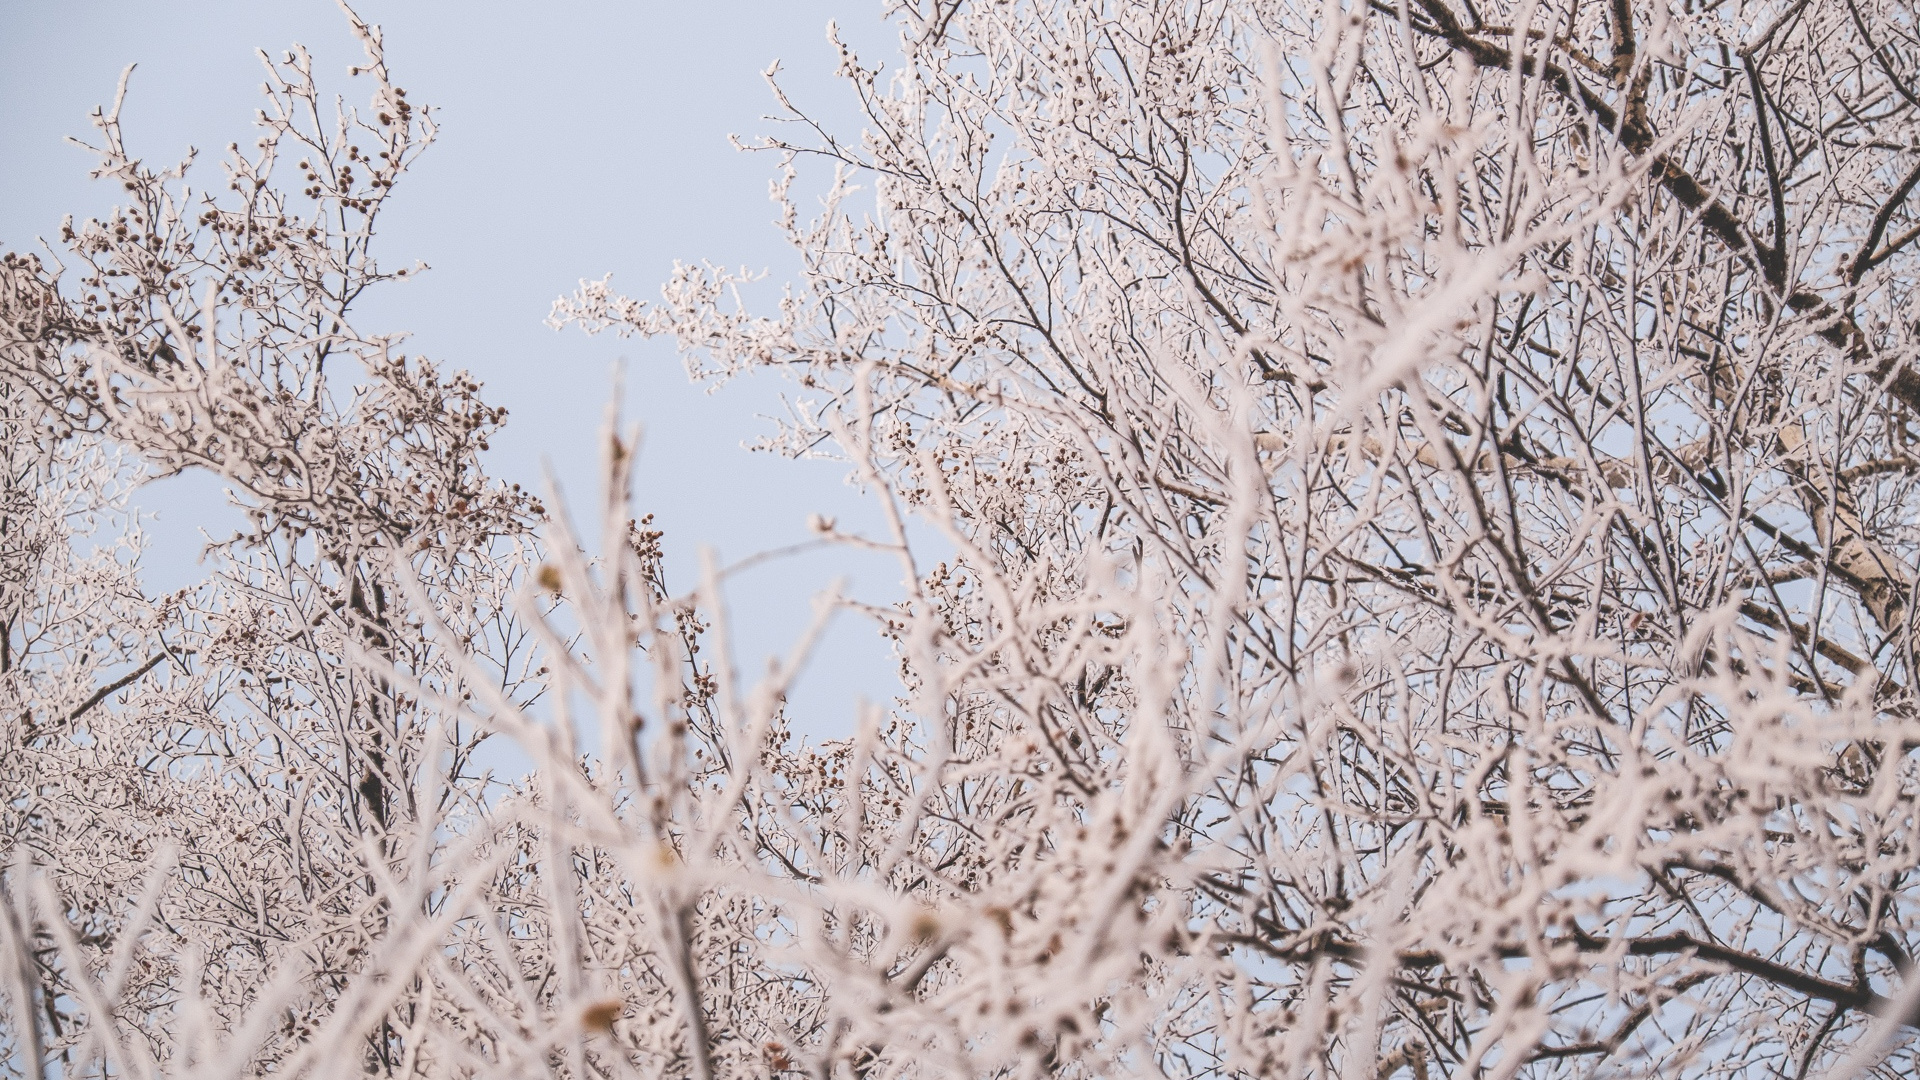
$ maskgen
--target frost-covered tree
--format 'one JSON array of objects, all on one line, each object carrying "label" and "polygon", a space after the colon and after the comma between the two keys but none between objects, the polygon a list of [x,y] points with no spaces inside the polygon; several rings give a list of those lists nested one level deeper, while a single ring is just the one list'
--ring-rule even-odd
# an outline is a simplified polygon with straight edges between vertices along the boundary
[{"label": "frost-covered tree", "polygon": [[[476,385],[354,331],[347,310],[363,289],[388,277],[367,250],[386,192],[432,135],[431,121],[388,81],[376,33],[359,23],[376,98],[368,113],[325,117],[304,51],[268,65],[272,79],[262,136],[248,156],[233,148],[222,192],[185,188],[186,166],[164,173],[126,155],[116,105],[97,116],[99,176],[122,183],[127,201],[108,218],[63,226],[71,264],[51,269],[34,255],[6,255],[4,293],[7,495],[5,722],[12,944],[26,973],[12,994],[15,1061],[51,1054],[65,1076],[97,1054],[116,1072],[138,1071],[148,1057],[200,1069],[177,1055],[187,1024],[226,1023],[275,971],[301,971],[301,993],[244,1055],[297,1045],[386,932],[391,902],[367,860],[400,857],[400,836],[430,836],[483,796],[467,764],[476,734],[451,722],[435,730],[415,695],[353,658],[362,652],[434,686],[449,673],[447,651],[482,641],[500,684],[520,692],[530,643],[505,620],[514,554],[539,506],[479,471],[478,452],[504,413],[479,402]],[[217,550],[216,573],[194,590],[143,598],[133,571],[134,532],[117,551],[81,556],[95,517],[122,507],[126,481],[196,468],[221,475],[251,525]],[[394,591],[396,558],[436,591],[463,638],[446,646],[424,639]],[[274,184],[292,170],[306,182],[298,196]],[[211,1011],[204,1017],[177,1008],[198,995]]]},{"label": "frost-covered tree", "polygon": [[[892,522],[889,536],[822,535],[896,553],[907,591],[899,604],[825,603],[869,616],[897,647],[897,700],[795,738],[783,705],[808,643],[756,685],[729,663],[715,569],[684,597],[664,588],[662,540],[629,505],[632,435],[606,430],[607,499],[579,521],[485,475],[477,454],[501,416],[474,387],[351,327],[353,297],[386,277],[366,250],[385,193],[433,130],[387,76],[377,32],[363,26],[373,105],[324,122],[304,53],[277,66],[264,141],[210,201],[126,158],[106,113],[101,169],[129,185],[129,209],[71,231],[72,268],[6,263],[6,664],[9,875],[1,929],[14,1068],[31,1073],[508,1076],[1894,1076],[1911,1074],[1920,1019],[1915,621],[1920,421],[1912,299],[1920,251],[1920,25],[1892,0],[1693,3],[930,0],[892,5],[901,54],[885,69],[840,49],[865,129],[833,132],[786,102],[775,197],[805,271],[772,313],[742,307],[738,275],[689,266],[648,303],[591,283],[556,307],[556,322],[677,338],[696,378],[779,370],[802,398],[776,446],[841,457]],[[219,471],[253,516],[198,591],[142,597],[121,553],[78,545],[129,475],[188,468]],[[536,768],[499,786],[470,766],[483,737],[514,739]],[[942,562],[916,550],[914,520],[945,535]]]}]

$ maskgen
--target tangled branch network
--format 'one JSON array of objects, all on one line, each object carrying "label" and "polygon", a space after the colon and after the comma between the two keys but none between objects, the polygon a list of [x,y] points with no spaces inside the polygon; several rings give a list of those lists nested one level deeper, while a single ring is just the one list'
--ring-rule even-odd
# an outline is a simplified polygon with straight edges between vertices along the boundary
[{"label": "tangled branch network", "polygon": [[[805,401],[775,445],[843,460],[891,531],[824,536],[896,554],[906,589],[898,604],[823,603],[872,620],[899,660],[895,700],[795,730],[785,701],[811,640],[757,684],[731,666],[714,571],[686,595],[666,588],[664,539],[631,502],[632,436],[604,432],[605,500],[579,519],[488,472],[481,455],[506,417],[469,375],[402,353],[353,314],[362,292],[411,273],[375,260],[376,222],[436,125],[390,76],[380,33],[354,16],[363,106],[330,106],[300,48],[272,60],[259,137],[206,191],[127,155],[116,104],[96,117],[97,174],[124,187],[124,205],[0,266],[0,1064],[19,1077],[1111,1078],[1908,1077],[1920,1067],[1916,608],[1920,608],[1920,27],[1907,0],[894,0],[898,53],[883,67],[841,45],[839,74],[865,115],[857,133],[817,124],[781,95],[775,200],[804,272],[770,311],[741,302],[741,275],[690,265],[644,302],[592,281],[555,306],[555,323],[676,340],[695,378],[778,371]],[[190,469],[219,475],[247,516],[195,587],[158,596],[141,589],[128,486]],[[532,765],[516,778],[482,768],[486,743],[510,740]]]}]

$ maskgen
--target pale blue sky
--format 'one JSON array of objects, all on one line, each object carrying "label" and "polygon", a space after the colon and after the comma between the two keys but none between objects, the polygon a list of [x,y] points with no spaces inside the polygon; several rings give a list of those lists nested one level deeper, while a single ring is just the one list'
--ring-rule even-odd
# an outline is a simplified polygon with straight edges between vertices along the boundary
[{"label": "pale blue sky", "polygon": [[[787,461],[739,449],[766,430],[783,386],[769,378],[708,394],[687,384],[671,346],[552,332],[541,324],[554,297],[610,270],[624,292],[651,297],[677,258],[770,269],[777,282],[797,269],[774,227],[766,188],[776,160],[731,149],[727,135],[768,132],[773,100],[759,74],[777,57],[794,100],[847,128],[858,128],[850,94],[830,76],[836,59],[824,36],[829,18],[866,54],[889,55],[894,38],[875,0],[715,0],[625,3],[364,0],[356,10],[385,29],[390,67],[412,100],[438,106],[442,138],[399,189],[382,227],[384,262],[427,261],[432,272],[368,298],[361,310],[367,330],[414,332],[409,348],[471,370],[513,415],[489,462],[496,474],[530,483],[549,459],[576,504],[587,505],[594,491],[593,446],[616,358],[629,358],[626,415],[646,426],[640,501],[665,527],[678,584],[689,583],[698,545],[712,545],[726,561],[803,540],[810,511],[868,524],[877,518],[832,464]],[[0,13],[0,245],[19,250],[56,233],[62,214],[97,215],[112,205],[116,190],[87,180],[88,156],[62,139],[88,135],[91,107],[110,101],[121,68],[138,63],[123,117],[135,153],[170,163],[189,145],[200,147],[200,183],[215,178],[222,146],[248,141],[262,73],[255,49],[276,53],[297,40],[313,50],[322,85],[358,101],[369,91],[345,72],[361,53],[328,0],[170,3],[8,0]],[[897,569],[887,560],[821,553],[777,562],[741,577],[729,592],[748,672],[804,624],[810,594],[843,573],[870,600],[898,596]],[[816,733],[838,729],[855,694],[885,695],[893,685],[891,662],[868,628],[845,618],[794,705]],[[189,478],[144,488],[141,508],[155,514],[151,580],[163,585],[190,579],[199,525],[226,530],[217,481]]]}]

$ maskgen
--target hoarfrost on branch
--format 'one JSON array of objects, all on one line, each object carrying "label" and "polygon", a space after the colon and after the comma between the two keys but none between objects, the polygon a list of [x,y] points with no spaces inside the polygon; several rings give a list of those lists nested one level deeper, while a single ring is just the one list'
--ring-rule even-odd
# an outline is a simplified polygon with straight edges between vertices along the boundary
[{"label": "hoarfrost on branch", "polygon": [[[21,1076],[1283,1077],[1911,1076],[1920,1017],[1915,616],[1919,562],[1920,26],[1899,0],[1781,2],[924,0],[889,5],[900,48],[885,68],[833,39],[864,129],[828,130],[775,89],[778,218],[805,271],[770,312],[741,301],[748,275],[687,265],[652,300],[622,298],[604,279],[555,304],[555,323],[676,339],[696,378],[779,371],[804,399],[775,446],[841,458],[891,523],[885,535],[821,534],[897,555],[906,593],[892,606],[829,596],[819,612],[870,617],[898,653],[899,697],[795,732],[784,702],[814,635],[758,683],[731,666],[714,567],[684,596],[665,587],[665,544],[628,493],[635,436],[608,423],[605,501],[576,516],[488,473],[480,454],[506,416],[468,375],[403,352],[351,313],[363,290],[410,273],[374,259],[375,221],[435,126],[389,74],[379,30],[358,20],[362,106],[335,105],[302,49],[272,59],[260,135],[207,191],[127,155],[115,106],[96,117],[97,174],[125,187],[121,209],[62,229],[59,257],[9,252],[0,268],[0,848],[0,1061]],[[144,593],[127,485],[187,469],[219,474],[248,518],[193,589]],[[507,782],[478,765],[485,740],[511,740],[535,767]],[[919,530],[940,533],[951,556],[929,565]]]}]

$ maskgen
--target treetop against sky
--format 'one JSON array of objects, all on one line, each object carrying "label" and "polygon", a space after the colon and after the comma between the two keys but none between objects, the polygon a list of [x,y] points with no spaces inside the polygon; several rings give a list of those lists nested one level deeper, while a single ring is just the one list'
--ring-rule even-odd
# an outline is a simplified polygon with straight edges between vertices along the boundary
[{"label": "treetop against sky", "polygon": [[[1920,386],[1912,292],[1920,266],[1920,27],[1892,0],[1695,3],[920,0],[857,15],[767,89],[744,156],[708,157],[706,113],[671,106],[726,82],[798,9],[654,13],[642,48],[625,11],[505,12],[483,29],[448,9],[343,10],[302,46],[269,48],[253,134],[179,172],[139,134],[139,75],[85,136],[93,189],[44,184],[43,246],[9,241],[0,280],[0,1067],[22,1076],[1115,1077],[1906,1077],[1916,1069],[1920,740],[1913,626],[1920,603]],[[135,507],[160,491],[222,507],[205,559],[152,570]],[[857,705],[806,690],[851,628],[884,651]],[[888,589],[815,590],[799,567],[871,567]],[[96,43],[145,25],[96,8],[67,25]],[[672,364],[719,392],[698,408],[653,380]],[[567,483],[551,492],[521,471],[545,444]],[[589,367],[631,349],[630,395]],[[780,454],[719,461],[750,430]],[[772,194],[741,218],[730,183]],[[726,16],[740,32],[675,37]]]}]

